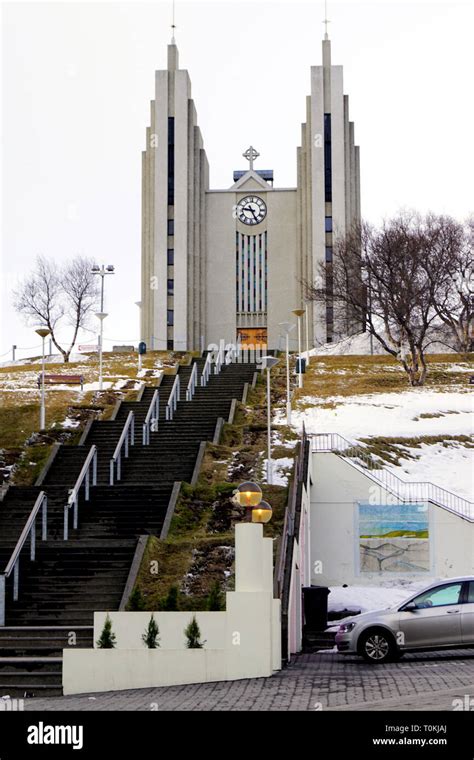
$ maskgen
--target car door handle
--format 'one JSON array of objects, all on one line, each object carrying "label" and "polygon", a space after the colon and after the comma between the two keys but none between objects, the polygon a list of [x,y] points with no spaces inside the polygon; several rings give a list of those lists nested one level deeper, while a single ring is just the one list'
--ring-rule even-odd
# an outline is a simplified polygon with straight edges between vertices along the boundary
[{"label": "car door handle", "polygon": [[447,614],[456,614],[460,612],[460,610],[459,609],[455,609],[453,610],[449,610],[448,609]]}]

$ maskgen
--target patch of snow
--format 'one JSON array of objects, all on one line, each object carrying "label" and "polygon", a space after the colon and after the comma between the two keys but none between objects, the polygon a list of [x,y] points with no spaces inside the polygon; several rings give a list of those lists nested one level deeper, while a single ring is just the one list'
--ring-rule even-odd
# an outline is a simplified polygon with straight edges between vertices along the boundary
[{"label": "patch of snow", "polygon": [[64,421],[61,424],[63,428],[75,428],[79,426],[79,421],[71,418],[70,417],[66,417]]},{"label": "patch of snow", "polygon": [[401,603],[415,593],[422,590],[435,580],[427,577],[426,581],[404,582],[400,580],[387,581],[378,586],[331,586],[328,598],[328,610],[335,611],[342,611],[346,609],[359,609],[364,612],[386,609]]},{"label": "patch of snow", "polygon": [[[307,433],[338,433],[350,439],[381,435],[414,437],[429,435],[471,435],[474,431],[473,419],[474,397],[468,390],[438,392],[421,388],[395,393],[387,393],[360,395],[346,397],[334,396],[323,400],[313,397],[305,397],[301,400],[306,404],[314,404],[302,411],[294,410],[292,414],[292,425],[300,431],[304,422]],[[445,416],[419,419],[419,414],[440,414]],[[335,408],[321,408],[322,404],[330,402],[336,404]],[[277,421],[283,422],[283,415],[280,414]]]},{"label": "patch of snow", "polygon": [[474,500],[474,449],[466,447],[461,443],[451,441],[447,447],[442,444],[421,444],[420,448],[406,447],[408,451],[415,459],[401,460],[400,466],[385,467],[405,481],[430,481],[441,487],[460,495],[468,500]]},{"label": "patch of snow", "polygon": [[[288,484],[289,469],[291,471],[293,464],[293,459],[288,457],[281,458],[272,460],[272,485],[285,486],[285,488]],[[268,459],[263,459],[264,472],[267,473],[267,465]]]},{"label": "patch of snow", "polygon": [[[99,382],[97,381],[95,382],[89,383],[85,383],[83,387],[84,392],[91,391],[95,391],[99,390]],[[103,384],[103,390],[105,390],[110,389],[113,385],[113,383],[108,381],[104,381]],[[64,388],[67,388],[71,386],[69,386],[64,386]]]},{"label": "patch of snow", "polygon": [[[309,351],[309,356],[354,355],[371,355],[371,344],[369,332],[362,332],[354,335],[345,337],[333,343],[325,343]],[[437,353],[452,353],[451,349],[443,343],[438,341],[433,341],[426,352],[430,354]],[[377,339],[373,336],[372,347],[373,355],[388,355]],[[301,354],[307,357],[307,351]]]}]

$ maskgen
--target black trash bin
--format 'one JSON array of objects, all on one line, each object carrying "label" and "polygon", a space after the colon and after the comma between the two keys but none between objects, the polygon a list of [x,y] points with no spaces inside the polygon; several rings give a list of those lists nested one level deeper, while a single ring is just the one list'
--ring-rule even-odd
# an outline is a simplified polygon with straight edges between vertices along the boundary
[{"label": "black trash bin", "polygon": [[[296,374],[303,374],[305,373],[306,363],[306,358],[296,359]],[[301,365],[301,370],[300,368]]]},{"label": "black trash bin", "polygon": [[330,592],[329,587],[319,586],[312,586],[308,587],[303,587],[303,603],[305,627],[305,631],[309,632],[314,631],[324,631],[327,627],[328,601],[328,596]]}]

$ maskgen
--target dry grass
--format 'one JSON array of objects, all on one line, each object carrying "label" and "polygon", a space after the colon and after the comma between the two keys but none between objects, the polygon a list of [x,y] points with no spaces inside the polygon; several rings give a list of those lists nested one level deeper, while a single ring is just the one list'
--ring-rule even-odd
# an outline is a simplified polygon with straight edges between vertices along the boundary
[{"label": "dry grass", "polygon": [[[410,389],[406,374],[398,363],[391,356],[342,356],[312,357],[305,376],[303,389],[295,389],[294,398],[299,410],[306,408],[305,397],[312,396],[322,399],[333,399],[336,395],[343,397],[373,393],[406,391]],[[460,355],[452,354],[440,354],[428,356],[429,370],[425,388],[440,391],[449,391],[467,387],[470,368],[474,373],[474,368],[471,361]],[[449,371],[449,366],[454,364],[467,371]],[[335,402],[331,400],[324,404],[324,408],[334,408]]]},{"label": "dry grass", "polygon": [[[245,406],[239,405],[232,425],[225,425],[222,436],[222,444],[217,446],[208,444],[199,479],[195,487],[184,484],[175,511],[167,540],[149,539],[146,555],[142,564],[137,584],[144,597],[147,609],[160,609],[172,585],[179,588],[179,609],[190,610],[205,609],[207,596],[213,584],[218,581],[223,590],[232,590],[234,582],[234,526],[244,518],[245,510],[232,504],[230,498],[237,484],[250,477],[261,482],[263,453],[266,445],[265,386],[259,381],[255,390],[250,392]],[[261,483],[264,499],[272,505],[273,512],[272,521],[263,527],[265,536],[275,538],[281,534],[289,489],[281,486],[271,486]],[[278,428],[279,442],[274,455],[291,457],[294,453],[294,447],[284,447],[285,434],[293,440],[296,436],[294,431]],[[153,559],[160,565],[158,575],[149,572]]]},{"label": "dry grass", "polygon": [[[40,405],[40,394],[37,381],[41,368],[40,360],[28,364],[0,367],[0,475],[7,479],[10,475],[10,468],[14,466],[12,481],[18,484],[30,485],[34,481],[49,453],[52,444],[57,440],[70,443],[76,441],[87,419],[91,415],[107,419],[111,414],[118,399],[134,399],[139,380],[154,385],[159,371],[170,372],[177,361],[188,362],[190,354],[175,354],[171,352],[149,352],[143,358],[143,370],[139,379],[137,356],[130,353],[104,353],[104,382],[122,386],[101,391],[93,390],[81,392],[80,387],[71,386],[66,389],[48,385],[46,389],[46,435],[38,436]],[[98,382],[98,355],[90,355],[80,361],[66,364],[46,363],[45,368],[47,374],[83,374],[85,384]],[[68,417],[77,420],[78,427],[65,430],[62,424]]]}]

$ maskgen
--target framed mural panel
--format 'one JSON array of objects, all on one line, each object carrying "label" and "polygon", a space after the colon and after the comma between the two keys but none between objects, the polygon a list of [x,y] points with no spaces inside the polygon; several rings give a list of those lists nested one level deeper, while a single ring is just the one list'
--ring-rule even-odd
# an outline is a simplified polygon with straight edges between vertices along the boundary
[{"label": "framed mural panel", "polygon": [[424,503],[380,504],[358,503],[356,526],[356,551],[359,573],[382,574],[380,573],[411,574],[429,573],[432,568],[430,514],[429,505]]}]

